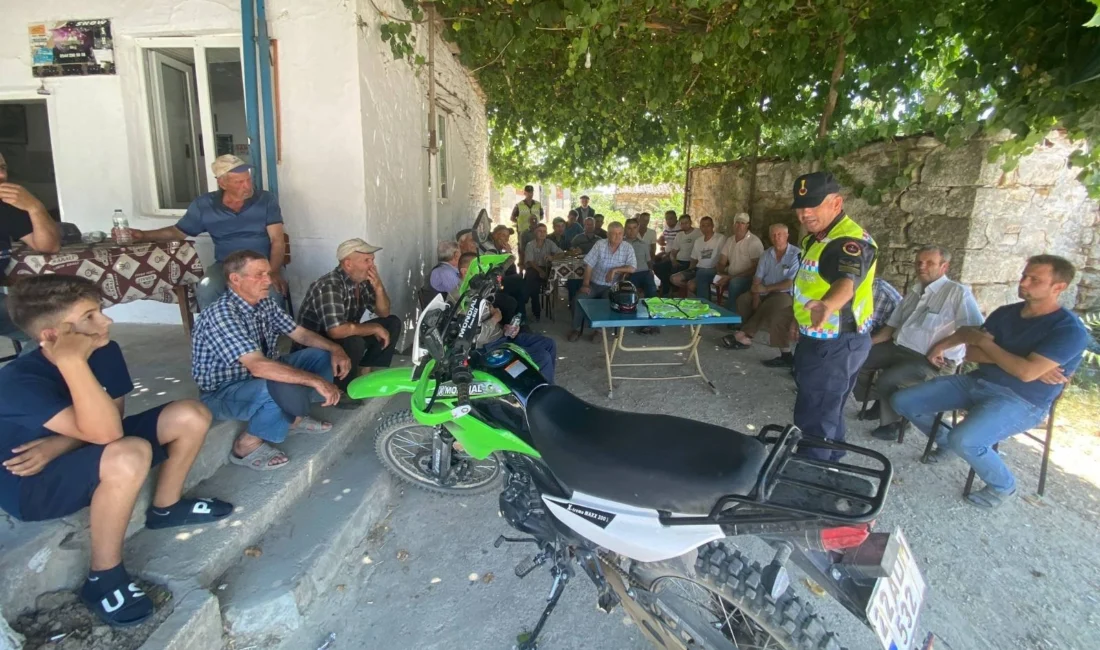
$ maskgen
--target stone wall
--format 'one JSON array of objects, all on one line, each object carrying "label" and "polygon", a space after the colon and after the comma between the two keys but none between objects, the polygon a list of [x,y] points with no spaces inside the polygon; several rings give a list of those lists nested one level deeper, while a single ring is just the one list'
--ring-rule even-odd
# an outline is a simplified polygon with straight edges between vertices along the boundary
[{"label": "stone wall", "polygon": [[[954,255],[948,275],[971,286],[984,312],[1015,299],[1016,283],[1027,256],[1043,253],[1062,255],[1079,267],[1078,279],[1065,296],[1064,303],[1081,311],[1100,309],[1100,211],[1068,163],[1068,156],[1077,146],[1054,132],[1012,172],[1002,173],[1000,161],[991,163],[986,160],[992,140],[975,140],[957,148],[949,148],[932,137],[922,136],[871,144],[833,162],[832,169],[844,182],[845,211],[873,235],[881,246],[879,273],[904,292],[912,280],[913,251],[922,245],[935,244],[948,248]],[[769,158],[758,163],[755,201],[748,203],[750,162],[737,161],[692,168],[689,183],[690,212],[694,217],[713,216],[727,234],[734,214],[747,210],[753,217],[752,230],[765,240],[770,223],[786,222],[794,233],[799,231],[798,219],[790,208],[794,178],[811,170],[808,164]],[[880,187],[889,183],[876,204],[854,196],[851,186]],[[908,184],[894,182],[907,173]]]}]

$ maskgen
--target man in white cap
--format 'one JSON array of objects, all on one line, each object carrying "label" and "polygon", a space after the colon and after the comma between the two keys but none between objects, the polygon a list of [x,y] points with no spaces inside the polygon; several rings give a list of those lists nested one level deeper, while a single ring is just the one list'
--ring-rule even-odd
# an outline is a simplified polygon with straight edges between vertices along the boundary
[{"label": "man in white cap", "polygon": [[[5,158],[0,153],[0,280],[2,280],[9,260],[11,245],[16,241],[21,241],[36,252],[55,253],[60,249],[60,230],[42,203],[23,187],[8,180],[8,170]],[[0,336],[19,342],[22,347],[22,353],[29,353],[37,347],[29,337],[11,322],[6,305],[6,294],[0,292]]]},{"label": "man in white cap", "polygon": [[297,314],[298,325],[338,343],[351,359],[351,369],[346,378],[336,383],[345,390],[349,382],[360,375],[369,373],[373,368],[390,366],[403,325],[402,320],[390,311],[390,301],[375,264],[375,253],[382,249],[355,237],[342,243],[337,248],[337,267],[311,284]]},{"label": "man in white cap", "polygon": [[252,250],[270,260],[271,296],[284,309],[288,282],[280,276],[285,257],[285,247],[282,215],[276,197],[268,192],[254,189],[250,165],[236,156],[227,154],[218,157],[211,166],[219,189],[199,196],[189,206],[184,216],[173,226],[152,230],[132,230],[134,242],[176,241],[208,232],[214,244],[215,263],[207,268],[203,279],[196,289],[196,298],[201,311],[216,300],[226,289],[226,279],[222,264],[228,255],[239,250]]},{"label": "man in white cap", "polygon": [[719,273],[715,280],[720,292],[723,287],[728,287],[727,306],[731,310],[735,309],[737,298],[750,289],[757,265],[764,252],[764,246],[760,239],[749,230],[750,216],[743,212],[735,215],[732,236],[726,241],[716,268]]}]

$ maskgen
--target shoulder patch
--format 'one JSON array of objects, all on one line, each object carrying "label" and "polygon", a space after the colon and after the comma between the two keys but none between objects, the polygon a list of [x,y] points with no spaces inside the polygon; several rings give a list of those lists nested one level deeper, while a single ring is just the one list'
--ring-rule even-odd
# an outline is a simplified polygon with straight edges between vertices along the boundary
[{"label": "shoulder patch", "polygon": [[859,245],[852,241],[844,243],[842,248],[844,252],[849,255],[856,256],[861,255],[862,251]]}]

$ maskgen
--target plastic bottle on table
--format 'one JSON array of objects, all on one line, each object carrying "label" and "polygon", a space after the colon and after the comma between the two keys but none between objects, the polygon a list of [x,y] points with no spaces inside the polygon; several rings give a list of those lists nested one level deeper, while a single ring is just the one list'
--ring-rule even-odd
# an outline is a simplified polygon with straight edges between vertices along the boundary
[{"label": "plastic bottle on table", "polygon": [[116,243],[122,245],[127,245],[132,244],[132,236],[127,217],[121,209],[115,209],[113,216],[113,221],[112,236]]}]

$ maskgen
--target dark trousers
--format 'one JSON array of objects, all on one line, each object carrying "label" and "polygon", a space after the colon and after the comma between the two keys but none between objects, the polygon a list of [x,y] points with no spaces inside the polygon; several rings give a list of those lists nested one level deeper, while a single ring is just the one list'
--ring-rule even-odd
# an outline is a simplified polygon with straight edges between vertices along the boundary
[{"label": "dark trousers", "polygon": [[383,347],[380,339],[374,336],[350,336],[337,341],[348,355],[351,360],[351,369],[345,378],[336,383],[345,390],[349,382],[358,377],[361,368],[384,367],[390,366],[403,325],[401,319],[393,314],[389,316],[373,319],[366,322],[381,324],[389,334],[389,344]]},{"label": "dark trousers", "polygon": [[630,277],[630,281],[643,292],[643,297],[657,297],[657,287],[654,278],[654,273],[648,270],[634,272]]},{"label": "dark trousers", "polygon": [[678,262],[670,257],[654,263],[654,272],[661,281],[660,292],[663,295],[672,295],[673,291],[673,286],[671,282],[671,276],[675,273],[685,269],[689,266],[689,262]]},{"label": "dark trousers", "polygon": [[[922,383],[942,373],[949,374],[955,370],[952,363],[943,371],[932,365],[924,355],[903,346],[899,346],[892,341],[885,341],[872,346],[868,356],[859,373],[855,389],[856,399],[865,401],[871,399],[879,400],[881,425],[894,424],[900,421],[901,417],[895,412],[890,403],[891,396],[902,388]],[[871,375],[876,371],[880,371],[873,385],[871,385]]]},{"label": "dark trousers", "polygon": [[[869,334],[843,333],[832,339],[816,339],[805,336],[799,338],[794,357],[794,367],[797,392],[793,416],[794,422],[807,438],[822,438],[843,442],[845,438],[844,406],[854,387],[859,369],[867,358],[871,345]],[[832,452],[822,449],[806,449],[802,454],[816,458],[838,460],[844,452]]]},{"label": "dark trousers", "polygon": [[531,269],[526,269],[524,273],[525,292],[530,301],[532,314],[535,319],[541,318],[541,291],[544,281],[542,277],[538,272]]},{"label": "dark trousers", "polygon": [[514,299],[517,304],[516,313],[525,314],[525,306],[528,298],[526,284],[522,276],[517,273],[515,274],[507,275],[503,278],[502,287],[504,294]]},{"label": "dark trousers", "polygon": [[502,317],[502,323],[509,323],[519,310],[519,305],[515,298],[502,292],[497,292],[494,296],[492,303],[497,309],[501,311]]}]

